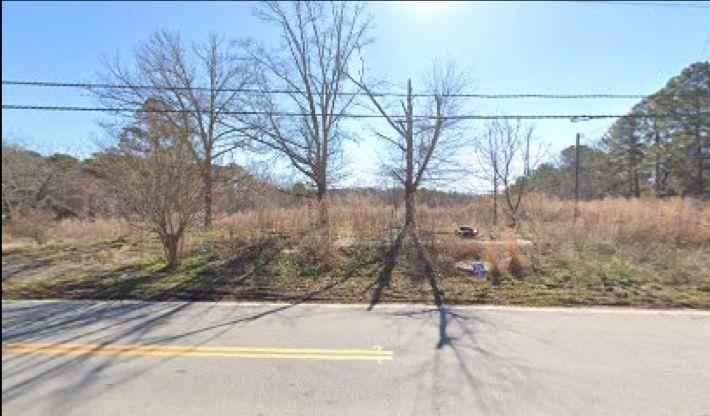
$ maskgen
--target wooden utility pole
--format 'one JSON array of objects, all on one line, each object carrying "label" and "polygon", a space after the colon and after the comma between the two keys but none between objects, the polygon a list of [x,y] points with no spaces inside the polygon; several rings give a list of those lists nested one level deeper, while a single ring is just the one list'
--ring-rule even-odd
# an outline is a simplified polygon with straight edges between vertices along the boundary
[{"label": "wooden utility pole", "polygon": [[406,124],[405,137],[405,145],[406,166],[404,190],[405,208],[405,223],[403,227],[408,228],[415,226],[415,195],[416,189],[414,185],[414,152],[413,103],[411,79],[408,79],[407,84]]},{"label": "wooden utility pole", "polygon": [[580,133],[576,133],[575,156],[575,172],[574,195],[574,208],[573,221],[577,221],[576,220],[580,213],[579,212],[578,204],[579,200],[579,182],[580,160]]},{"label": "wooden utility pole", "polygon": [[656,153],[655,159],[654,172],[654,189],[656,197],[660,196],[661,190],[661,157],[660,146],[661,142],[660,135],[656,120],[654,120],[654,149]]},{"label": "wooden utility pole", "polygon": [[390,179],[390,188],[392,208],[391,211],[391,217],[389,227],[389,242],[391,246],[394,242],[393,231],[396,225],[396,214],[398,206],[397,207],[396,186],[394,177]]}]

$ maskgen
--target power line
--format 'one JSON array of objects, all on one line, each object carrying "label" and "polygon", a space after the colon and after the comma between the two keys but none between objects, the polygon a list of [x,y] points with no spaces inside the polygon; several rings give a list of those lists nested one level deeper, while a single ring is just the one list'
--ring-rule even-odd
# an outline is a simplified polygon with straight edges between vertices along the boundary
[{"label": "power line", "polygon": [[[167,90],[176,91],[185,91],[189,90],[200,91],[231,92],[237,92],[267,94],[302,94],[305,92],[295,89],[269,89],[247,88],[213,88],[196,86],[192,87],[181,87],[146,85],[98,83],[66,82],[42,81],[2,80],[2,85],[15,86],[42,87],[68,88],[101,89]],[[530,98],[537,99],[643,99],[649,95],[637,94],[557,94],[539,93],[509,94],[486,94],[460,93],[458,94],[442,94],[443,97],[489,99],[526,99]],[[377,92],[372,95],[379,97],[406,97],[406,93],[388,92]],[[710,96],[706,93],[684,93],[680,94],[658,95],[672,97],[687,97]],[[336,95],[347,96],[365,96],[365,92],[341,92]],[[413,97],[433,97],[435,94],[413,94]]]},{"label": "power line", "polygon": [[[703,117],[708,115],[694,114],[627,114],[623,115],[614,114],[521,114],[519,115],[457,115],[440,117],[444,120],[482,120],[505,119],[513,120],[522,119],[535,120],[558,119],[568,119],[572,121],[585,121],[594,119],[631,118],[651,119],[685,117]],[[3,104],[1,109],[6,110],[64,111],[71,112],[106,112],[119,113],[123,112],[142,113],[180,113],[192,110],[175,110],[122,107],[90,107],[68,106],[48,106]],[[251,116],[265,115],[281,117],[311,117],[309,113],[288,112],[240,111],[224,111],[219,114]],[[366,114],[344,113],[336,115],[336,117],[363,119],[368,119],[384,118],[379,114]],[[414,119],[437,119],[437,116],[429,115],[416,115]],[[392,118],[401,118],[396,116]]]}]

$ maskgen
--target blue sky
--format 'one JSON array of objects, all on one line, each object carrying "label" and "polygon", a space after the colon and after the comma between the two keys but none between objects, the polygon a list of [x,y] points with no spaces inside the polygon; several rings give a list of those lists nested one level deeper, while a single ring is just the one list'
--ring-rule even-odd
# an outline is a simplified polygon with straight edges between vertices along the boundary
[{"label": "blue sky", "polygon": [[[368,4],[376,25],[373,34],[377,39],[367,52],[367,64],[377,76],[402,85],[409,76],[416,80],[434,57],[452,59],[470,72],[473,81],[470,91],[481,93],[616,93],[647,94],[655,91],[690,63],[710,58],[710,2],[693,3],[696,7],[678,7],[581,2],[491,3],[404,2]],[[104,2],[2,2],[2,80],[91,81],[100,69],[101,57],[118,53],[129,58],[133,47],[157,28],[177,29],[186,39],[203,41],[211,30],[235,39],[251,36],[273,46],[277,40],[271,28],[253,17],[251,3],[203,2]],[[101,116],[91,113],[57,113],[2,110],[2,135],[45,153],[59,151],[90,155],[101,129],[96,125]],[[557,113],[625,113],[635,100],[480,100],[468,102],[467,109],[478,114]],[[610,121],[574,123],[565,120],[536,122],[537,132],[553,154],[574,142],[574,134],[579,131],[589,143],[598,139]],[[96,103],[79,91],[66,89],[40,89],[3,86],[3,104],[88,105]],[[370,184],[377,163],[378,145],[372,138],[367,137],[345,149],[352,162],[349,184]],[[472,135],[480,125],[471,125]]]}]

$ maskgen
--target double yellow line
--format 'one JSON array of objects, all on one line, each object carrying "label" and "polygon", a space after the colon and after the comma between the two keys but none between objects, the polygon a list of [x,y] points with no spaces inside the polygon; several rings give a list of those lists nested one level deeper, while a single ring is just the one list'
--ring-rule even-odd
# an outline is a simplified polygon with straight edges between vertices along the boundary
[{"label": "double yellow line", "polygon": [[119,345],[56,343],[2,343],[2,354],[59,355],[67,355],[72,356],[85,355],[125,357],[210,357],[233,358],[270,359],[357,361],[365,360],[372,361],[392,360],[393,352],[375,348],[371,349],[311,349],[289,348],[259,348],[237,347],[208,347],[165,345]]}]

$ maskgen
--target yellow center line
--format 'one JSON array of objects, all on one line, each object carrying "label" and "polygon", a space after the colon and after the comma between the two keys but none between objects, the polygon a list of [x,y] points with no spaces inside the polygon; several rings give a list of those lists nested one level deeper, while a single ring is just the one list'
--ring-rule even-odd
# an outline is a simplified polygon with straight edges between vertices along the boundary
[{"label": "yellow center line", "polygon": [[392,360],[393,352],[379,349],[340,349],[288,348],[236,347],[208,347],[165,345],[112,345],[90,344],[50,343],[2,343],[2,354],[62,355],[87,355],[135,357],[140,356],[181,357],[213,357],[236,358],[278,359],[331,360]]}]

